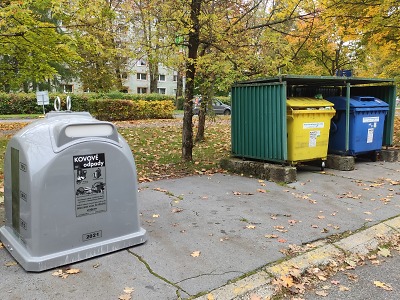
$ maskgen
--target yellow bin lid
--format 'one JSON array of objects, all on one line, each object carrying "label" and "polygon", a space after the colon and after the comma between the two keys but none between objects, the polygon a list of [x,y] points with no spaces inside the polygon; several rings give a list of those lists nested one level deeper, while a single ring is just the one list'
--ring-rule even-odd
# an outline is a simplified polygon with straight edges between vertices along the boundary
[{"label": "yellow bin lid", "polygon": [[288,107],[297,108],[309,108],[328,107],[332,107],[335,105],[334,104],[326,100],[322,99],[317,99],[309,97],[292,97],[287,99],[287,105]]}]

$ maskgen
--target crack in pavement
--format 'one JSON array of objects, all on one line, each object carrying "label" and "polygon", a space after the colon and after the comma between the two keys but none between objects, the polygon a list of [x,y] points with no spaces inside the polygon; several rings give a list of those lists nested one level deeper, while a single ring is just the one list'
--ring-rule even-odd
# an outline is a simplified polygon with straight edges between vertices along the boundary
[{"label": "crack in pavement", "polygon": [[157,278],[172,286],[177,289],[176,293],[177,293],[178,298],[180,298],[179,293],[180,290],[190,296],[192,296],[191,294],[186,291],[178,285],[176,283],[172,282],[159,274],[153,271],[149,264],[146,262],[144,258],[128,249],[127,252],[134,256],[135,257],[142,263],[144,264],[146,268],[149,272],[151,274]]},{"label": "crack in pavement", "polygon": [[241,274],[237,277],[243,276],[245,273],[241,271],[230,271],[219,273],[212,273],[216,270],[213,271],[209,273],[200,274],[195,276],[189,277],[177,282],[177,284],[184,282],[188,280],[194,279],[197,278],[204,276],[219,276],[232,273],[237,273]]}]

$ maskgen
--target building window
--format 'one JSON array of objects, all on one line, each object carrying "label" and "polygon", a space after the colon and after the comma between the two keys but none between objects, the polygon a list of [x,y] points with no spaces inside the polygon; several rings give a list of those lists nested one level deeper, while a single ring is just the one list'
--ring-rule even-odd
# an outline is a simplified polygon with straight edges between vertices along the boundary
[{"label": "building window", "polygon": [[147,74],[145,73],[137,73],[137,79],[140,80],[147,80]]},{"label": "building window", "polygon": [[160,94],[166,94],[166,88],[157,88],[157,93]]},{"label": "building window", "polygon": [[64,89],[64,93],[72,93],[73,91],[73,85],[65,84],[63,88]]},{"label": "building window", "polygon": [[178,75],[173,75],[173,81],[176,82],[178,81]]},{"label": "building window", "polygon": [[166,78],[164,74],[159,74],[158,77],[158,81],[165,81]]},{"label": "building window", "polygon": [[142,59],[140,59],[137,63],[138,66],[146,66],[146,61]]},{"label": "building window", "polygon": [[146,94],[147,92],[147,88],[143,87],[138,87],[137,89],[137,93],[140,94]]}]

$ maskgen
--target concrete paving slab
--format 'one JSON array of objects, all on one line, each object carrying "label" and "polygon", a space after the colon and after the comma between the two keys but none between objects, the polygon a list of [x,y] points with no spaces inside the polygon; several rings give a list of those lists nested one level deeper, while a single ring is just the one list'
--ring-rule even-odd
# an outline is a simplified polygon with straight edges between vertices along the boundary
[{"label": "concrete paving slab", "polygon": [[[0,270],[1,278],[0,282],[1,298],[5,300],[12,299],[38,299],[42,300],[73,299],[118,299],[119,295],[124,295],[124,288],[133,288],[134,290],[131,295],[135,299],[177,299],[177,288],[150,274],[144,265],[134,256],[127,251],[119,251],[112,254],[106,255],[74,264],[68,267],[80,269],[80,273],[69,275],[66,279],[51,275],[59,269],[55,269],[39,273],[30,273],[26,272],[17,264],[14,261],[10,254],[4,248],[0,250]],[[188,295],[180,291],[183,296]]]}]

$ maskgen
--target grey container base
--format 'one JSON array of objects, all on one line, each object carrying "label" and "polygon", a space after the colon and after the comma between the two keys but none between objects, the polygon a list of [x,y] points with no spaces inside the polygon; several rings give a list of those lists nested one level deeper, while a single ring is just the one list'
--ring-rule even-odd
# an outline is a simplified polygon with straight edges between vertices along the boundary
[{"label": "grey container base", "polygon": [[147,239],[146,231],[142,228],[137,232],[123,236],[76,248],[43,256],[32,256],[27,250],[20,240],[16,238],[11,228],[4,226],[0,228],[0,239],[9,252],[26,271],[34,272],[38,272],[58,267],[112,252],[144,243]]}]

